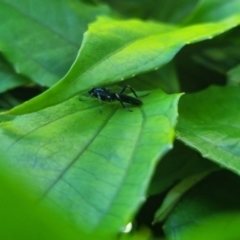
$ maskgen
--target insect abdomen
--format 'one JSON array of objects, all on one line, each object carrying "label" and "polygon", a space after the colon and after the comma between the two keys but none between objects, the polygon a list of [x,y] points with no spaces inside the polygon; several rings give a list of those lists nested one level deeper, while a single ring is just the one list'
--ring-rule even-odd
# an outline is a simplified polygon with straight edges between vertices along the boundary
[{"label": "insect abdomen", "polygon": [[119,96],[120,98],[122,102],[123,100],[123,102],[138,106],[141,106],[143,103],[140,99],[125,95],[121,95]]}]

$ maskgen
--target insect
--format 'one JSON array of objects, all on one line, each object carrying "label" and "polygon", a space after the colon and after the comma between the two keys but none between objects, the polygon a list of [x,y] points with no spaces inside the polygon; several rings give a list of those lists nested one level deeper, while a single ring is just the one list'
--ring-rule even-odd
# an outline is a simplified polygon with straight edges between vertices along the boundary
[{"label": "insect", "polygon": [[[90,95],[91,98],[92,96],[99,99],[101,105],[102,100],[103,101],[110,102],[119,101],[124,109],[128,110],[128,111],[132,112],[133,111],[126,107],[124,103],[127,103],[133,105],[140,106],[143,104],[142,102],[138,97],[135,91],[129,85],[125,85],[120,91],[119,93],[115,93],[104,87],[99,87],[93,88],[88,92]],[[130,96],[123,94],[124,92],[127,88],[133,93],[135,97]]]}]

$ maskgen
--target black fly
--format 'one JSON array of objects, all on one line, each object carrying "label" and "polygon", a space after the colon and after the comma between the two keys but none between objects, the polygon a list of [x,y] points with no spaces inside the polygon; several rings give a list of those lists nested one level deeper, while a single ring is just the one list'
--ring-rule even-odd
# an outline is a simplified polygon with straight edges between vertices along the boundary
[{"label": "black fly", "polygon": [[[92,96],[99,99],[99,100],[101,104],[101,101],[111,102],[118,101],[121,103],[122,107],[129,111],[133,111],[126,107],[124,103],[132,104],[133,105],[140,106],[143,104],[141,100],[139,100],[137,95],[135,91],[128,85],[126,85],[121,89],[122,90],[118,93],[113,92],[108,89],[103,87],[99,87],[93,88],[88,92],[90,95],[91,98]],[[133,93],[135,97],[133,97],[123,94],[124,92],[128,87],[132,93]]]}]

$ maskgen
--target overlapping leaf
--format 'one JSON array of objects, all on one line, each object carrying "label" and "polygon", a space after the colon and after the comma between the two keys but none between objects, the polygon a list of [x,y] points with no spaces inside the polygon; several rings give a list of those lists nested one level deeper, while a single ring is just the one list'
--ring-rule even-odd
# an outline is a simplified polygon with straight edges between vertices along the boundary
[{"label": "overlapping leaf", "polygon": [[204,91],[198,93],[185,95],[180,103],[180,116],[178,126],[178,138],[192,147],[198,150],[205,157],[212,160],[222,166],[233,171],[238,174],[240,174],[240,149],[239,144],[240,128],[239,117],[240,119],[239,104],[240,89],[235,87],[212,87]]},{"label": "overlapping leaf", "polygon": [[234,16],[221,22],[196,25],[183,28],[174,28],[170,26],[154,23],[143,22],[135,20],[121,21],[108,18],[99,18],[98,21],[90,25],[89,29],[85,36],[83,43],[76,60],[69,72],[61,81],[49,90],[28,102],[11,110],[9,114],[22,114],[35,111],[61,102],[68,99],[80,92],[89,89],[94,86],[107,84],[117,82],[143,72],[149,71],[158,68],[171,60],[174,56],[185,44],[198,41],[209,38],[228,30],[237,25],[240,21],[240,16]]},{"label": "overlapping leaf", "polygon": [[[183,196],[181,201],[168,218],[165,223],[164,229],[169,239],[174,240],[180,239],[182,231],[186,231],[192,228],[201,228],[205,226],[205,222],[208,217],[211,217],[217,214],[223,214],[227,212],[234,212],[239,214],[240,209],[240,205],[238,200],[240,196],[240,180],[238,176],[228,171],[220,171],[210,175],[198,184]],[[230,221],[227,226],[227,230],[229,228],[233,230],[235,225],[234,222]],[[221,230],[212,229],[213,232],[209,233],[209,236],[213,235],[217,236],[216,232],[218,232]],[[231,236],[230,232],[227,233],[223,239],[239,239],[237,238],[226,238],[227,235]],[[232,235],[236,235],[236,228]],[[204,235],[208,234],[207,232],[202,234]],[[238,234],[239,236],[239,229],[237,229]],[[219,239],[215,237],[214,239]]]},{"label": "overlapping leaf", "polygon": [[229,1],[221,0],[200,0],[197,5],[194,11],[186,18],[185,23],[189,24],[190,23],[209,22],[213,22],[221,20],[227,18],[236,14],[239,14],[240,8],[240,4],[239,0],[233,0]]},{"label": "overlapping leaf", "polygon": [[177,0],[179,1],[171,0],[166,1],[144,0],[130,0],[132,1],[126,0],[119,1],[111,0],[103,0],[106,2],[116,11],[121,13],[122,15],[133,18],[150,19],[166,22],[177,23],[177,24],[191,12],[198,1],[199,0]]},{"label": "overlapping leaf", "polygon": [[15,73],[14,72],[9,64],[0,57],[0,93],[4,92],[14,87],[23,85],[29,82],[29,80]]},{"label": "overlapping leaf", "polygon": [[208,171],[210,172],[205,172],[198,174],[193,175],[187,178],[186,178],[176,185],[169,191],[164,200],[161,206],[156,212],[154,218],[154,223],[164,221],[165,219],[178,203],[179,201],[186,192],[195,185],[212,172]]},{"label": "overlapping leaf", "polygon": [[203,158],[200,154],[179,141],[175,141],[174,148],[167,154],[163,158],[156,168],[149,190],[150,195],[162,193],[180,181],[185,179],[191,176],[205,172],[209,172],[215,170],[218,166],[212,162],[208,160]]},{"label": "overlapping leaf", "polygon": [[103,14],[108,12],[107,8],[103,6],[95,7],[88,6],[76,0],[64,1],[66,0],[52,0],[48,2],[41,1],[21,0],[0,0],[0,50],[18,72],[27,76],[34,81],[42,85],[51,86],[57,82],[68,70],[77,54],[82,38],[83,32],[86,31],[88,22],[93,21],[98,14]]}]

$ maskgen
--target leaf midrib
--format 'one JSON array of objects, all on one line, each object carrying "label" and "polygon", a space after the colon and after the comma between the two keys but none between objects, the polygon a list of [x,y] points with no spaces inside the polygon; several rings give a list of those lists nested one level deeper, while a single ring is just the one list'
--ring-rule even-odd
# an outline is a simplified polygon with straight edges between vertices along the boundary
[{"label": "leaf midrib", "polygon": [[[121,47],[112,52],[111,52],[108,54],[103,58],[96,62],[91,66],[88,68],[83,72],[74,80],[69,83],[69,86],[76,83],[77,82],[86,74],[94,68],[103,62],[107,59],[112,58],[110,57],[116,54],[124,49],[128,48],[131,45],[135,44],[137,42],[145,40],[149,38],[155,37],[162,34],[164,34],[167,32],[163,32],[165,33],[154,34],[150,36],[143,36],[138,38],[134,40],[129,42]],[[78,58],[78,57],[81,53],[81,49],[80,48],[80,50],[78,56],[77,55],[76,62]],[[125,78],[121,80],[123,80],[128,76],[126,76],[119,78]],[[173,30],[169,30],[168,33],[171,31],[175,31]],[[83,44],[81,48],[85,46]],[[73,65],[74,67],[74,62]],[[154,69],[154,66],[153,67]]]},{"label": "leaf midrib", "polygon": [[[96,138],[102,130],[107,124],[109,120],[114,114],[116,112],[117,108],[112,112],[112,113],[103,123],[88,142],[85,146],[73,159],[62,171],[56,179],[45,191],[40,198],[40,200],[44,199],[45,197],[58,182],[67,172],[70,168],[80,157],[85,151],[92,143]],[[73,113],[74,114],[77,112]]]},{"label": "leaf midrib", "polygon": [[[138,141],[142,133],[144,124],[145,124],[145,116],[142,109],[140,109],[140,111],[142,115],[142,123],[140,127],[140,132],[139,130],[138,136],[135,141],[133,149],[129,158],[129,160],[123,176],[119,184],[117,185],[120,186],[116,189],[115,193],[112,198],[108,206],[105,210],[101,217],[98,218],[98,222],[95,226],[95,228],[101,224],[102,220],[110,211],[110,210],[114,203],[114,200],[117,199],[117,195],[118,196],[121,189],[124,184],[122,183],[124,183],[129,171],[131,166],[132,166],[133,160],[134,159],[133,157],[137,147],[138,143]],[[111,215],[113,216],[112,213]]]}]

